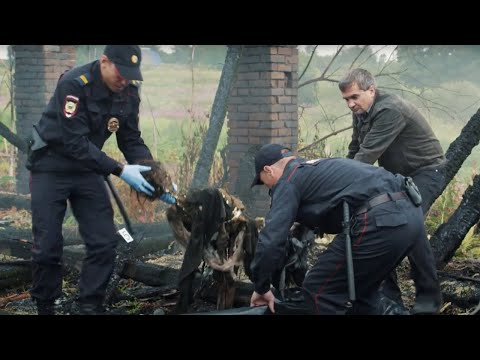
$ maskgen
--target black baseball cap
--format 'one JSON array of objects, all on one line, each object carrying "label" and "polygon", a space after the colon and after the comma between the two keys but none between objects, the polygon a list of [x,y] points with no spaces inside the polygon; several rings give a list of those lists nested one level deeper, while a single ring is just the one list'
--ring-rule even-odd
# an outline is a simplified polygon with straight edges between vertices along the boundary
[{"label": "black baseball cap", "polygon": [[104,53],[108,58],[111,61],[115,64],[118,70],[123,77],[128,80],[134,80],[143,81],[143,78],[140,69],[141,62],[142,58],[140,46],[136,45],[105,45]]},{"label": "black baseball cap", "polygon": [[267,144],[262,146],[255,156],[255,177],[250,187],[263,184],[260,178],[260,174],[264,167],[272,165],[281,159],[285,157],[292,156],[291,149],[280,144]]}]

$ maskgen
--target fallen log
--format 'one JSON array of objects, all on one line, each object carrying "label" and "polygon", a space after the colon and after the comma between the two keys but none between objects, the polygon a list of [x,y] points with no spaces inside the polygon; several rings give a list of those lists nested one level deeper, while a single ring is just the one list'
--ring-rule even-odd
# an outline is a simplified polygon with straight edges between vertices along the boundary
[{"label": "fallen log", "polygon": [[[11,252],[11,256],[27,259],[7,262],[0,262],[0,289],[10,288],[16,286],[28,284],[32,279],[31,275],[32,271],[31,266],[30,253],[31,243],[17,241],[17,246],[12,248],[15,250]],[[83,246],[71,246],[64,249],[64,271],[69,272],[73,271],[78,272],[80,271],[85,251]]]},{"label": "fallen log", "polygon": [[[0,240],[0,253],[21,259],[31,259],[31,250],[33,242],[32,241],[7,239],[8,240]],[[64,248],[64,263],[68,270],[75,270],[79,271],[81,269],[81,265],[85,251],[83,245],[72,245]]]},{"label": "fallen log", "polygon": [[0,262],[0,289],[11,288],[23,284],[30,282],[32,278],[31,264],[30,261],[21,260],[21,261],[4,262]]},{"label": "fallen log", "polygon": [[[145,294],[141,295],[143,298],[160,294],[167,289],[176,289],[178,282],[179,270],[159,265],[142,262],[137,260],[127,262],[121,274],[121,278],[137,281],[149,286],[156,287],[162,287],[156,290],[150,289],[150,295]],[[0,263],[0,289],[29,284],[31,280],[31,261],[27,260],[7,263]],[[232,303],[237,307],[244,306],[248,306],[253,289],[253,284],[244,282],[238,282],[234,284],[235,290],[235,296]],[[84,251],[78,247],[67,247],[64,252],[65,257],[64,264],[69,268],[79,270]],[[210,283],[198,292],[198,297],[209,302],[216,303],[218,298],[218,283]],[[193,285],[193,289],[199,289],[202,284],[202,276],[196,272]],[[120,294],[116,300],[124,298]]]},{"label": "fallen log", "polygon": [[157,287],[144,287],[131,290],[127,291],[126,293],[120,294],[117,298],[118,301],[125,300],[142,299],[146,299],[162,297],[169,298],[167,297],[175,296],[179,293],[175,286],[169,285]]},{"label": "fallen log", "polygon": [[144,283],[145,285],[154,286],[177,285],[179,270],[159,265],[139,261],[135,260],[136,261],[128,261],[121,273],[121,278],[130,279]]},{"label": "fallen log", "polygon": [[[172,284],[176,285],[178,277],[179,270],[136,260],[127,262],[121,274],[122,278],[138,281],[150,286],[162,286]],[[31,281],[31,277],[25,275],[31,273],[31,264],[30,260],[15,261],[17,262],[0,263],[2,267],[0,271],[0,284],[4,284],[8,285],[10,282],[16,284]],[[80,271],[83,259],[85,253],[85,249],[83,245],[69,246],[64,248],[64,254],[63,263],[67,271]],[[18,250],[23,250],[22,246],[31,246],[31,244],[19,242]],[[9,287],[0,285],[0,288]],[[13,256],[19,255],[15,252]]]},{"label": "fallen log", "polygon": [[470,281],[461,281],[457,280],[452,277],[448,276],[440,278],[441,287],[444,300],[444,302],[451,302],[463,308],[467,308],[475,306],[480,302],[480,284]]},{"label": "fallen log", "polygon": [[[170,243],[174,240],[172,232],[167,222],[163,222],[146,224],[137,224],[133,225],[136,234],[139,234],[138,239],[143,233],[143,238],[135,248],[134,252],[134,256],[138,257],[157,252],[166,249]],[[25,259],[30,257],[30,250],[33,239],[31,229],[5,228],[0,230],[0,253],[16,257]],[[82,245],[83,242],[77,228],[63,228],[64,245],[65,247],[73,245]],[[117,226],[120,229],[124,227],[123,224]]]},{"label": "fallen log", "polygon": [[21,259],[30,259],[31,255],[32,240],[14,239],[0,239],[0,253],[4,255],[12,256]]},{"label": "fallen log", "polygon": [[31,202],[30,195],[26,195],[14,193],[6,192],[0,192],[0,208],[5,209],[14,207],[18,209],[23,209],[30,210],[31,206]]}]

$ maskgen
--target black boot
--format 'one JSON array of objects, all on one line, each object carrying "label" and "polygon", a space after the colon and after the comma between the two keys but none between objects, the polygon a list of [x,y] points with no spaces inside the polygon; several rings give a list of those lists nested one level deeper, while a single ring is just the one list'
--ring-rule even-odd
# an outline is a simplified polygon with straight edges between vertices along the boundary
[{"label": "black boot", "polygon": [[78,314],[81,315],[106,315],[106,310],[104,306],[98,304],[86,303],[78,303]]},{"label": "black boot", "polygon": [[55,315],[55,306],[54,301],[50,300],[46,300],[34,299],[36,298],[32,299],[35,301],[38,315]]},{"label": "black boot", "polygon": [[434,315],[439,314],[443,301],[441,294],[440,295],[422,296],[417,296],[414,307],[409,311],[413,315]]}]

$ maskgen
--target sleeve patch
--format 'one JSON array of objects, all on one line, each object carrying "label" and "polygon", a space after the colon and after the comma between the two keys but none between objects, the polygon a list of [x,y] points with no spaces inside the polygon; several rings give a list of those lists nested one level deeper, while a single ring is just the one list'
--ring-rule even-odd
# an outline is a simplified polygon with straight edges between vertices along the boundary
[{"label": "sleeve patch", "polygon": [[75,96],[71,95],[67,95],[64,102],[64,106],[63,111],[66,118],[72,118],[77,113],[78,109],[79,102],[79,98]]}]

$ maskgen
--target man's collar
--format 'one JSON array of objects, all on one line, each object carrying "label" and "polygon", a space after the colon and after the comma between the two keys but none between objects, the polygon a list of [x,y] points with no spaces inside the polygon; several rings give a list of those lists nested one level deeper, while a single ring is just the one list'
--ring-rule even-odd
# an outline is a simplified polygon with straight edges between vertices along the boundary
[{"label": "man's collar", "polygon": [[371,104],[367,110],[362,114],[358,117],[363,121],[367,119],[374,105],[377,98],[377,92],[376,90],[374,98]]},{"label": "man's collar", "polygon": [[279,183],[285,181],[285,178],[288,178],[295,167],[299,165],[298,157],[294,157],[296,158],[292,159],[286,164],[282,175],[277,182],[269,191],[269,196],[272,196]]},{"label": "man's collar", "polygon": [[375,97],[373,101],[365,113],[368,115],[370,112],[372,108],[375,101]]}]

